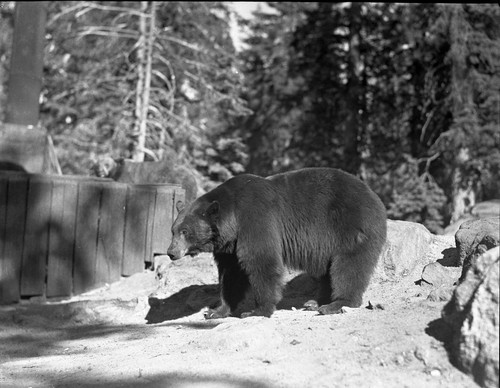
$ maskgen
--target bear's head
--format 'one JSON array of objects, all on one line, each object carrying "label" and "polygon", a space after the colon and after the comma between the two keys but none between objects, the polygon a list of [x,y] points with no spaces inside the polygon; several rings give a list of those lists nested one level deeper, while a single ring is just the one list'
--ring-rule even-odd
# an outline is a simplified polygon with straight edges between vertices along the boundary
[{"label": "bear's head", "polygon": [[182,203],[177,203],[177,209],[179,213],[172,226],[172,241],[168,249],[167,253],[172,260],[177,260],[187,255],[194,256],[203,252],[213,252],[215,242],[218,236],[217,222],[219,210],[219,203],[216,201],[207,201],[202,198],[199,198],[189,206],[185,208]]}]

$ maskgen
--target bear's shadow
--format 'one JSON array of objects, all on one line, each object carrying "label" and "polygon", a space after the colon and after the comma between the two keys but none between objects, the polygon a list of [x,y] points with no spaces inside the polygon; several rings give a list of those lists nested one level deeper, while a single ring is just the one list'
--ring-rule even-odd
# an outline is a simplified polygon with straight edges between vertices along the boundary
[{"label": "bear's shadow", "polygon": [[[145,318],[148,324],[154,324],[177,319],[191,315],[206,307],[214,308],[220,303],[219,286],[215,284],[209,285],[192,285],[185,288],[167,298],[162,299],[152,296],[148,300],[150,308]],[[302,308],[305,302],[311,299],[314,299],[317,287],[317,281],[313,278],[306,274],[299,274],[287,282],[283,294],[283,298],[277,306],[277,309],[289,310],[293,308]],[[245,299],[240,305],[234,315],[239,316],[242,312],[254,310],[253,294],[249,292]]]}]

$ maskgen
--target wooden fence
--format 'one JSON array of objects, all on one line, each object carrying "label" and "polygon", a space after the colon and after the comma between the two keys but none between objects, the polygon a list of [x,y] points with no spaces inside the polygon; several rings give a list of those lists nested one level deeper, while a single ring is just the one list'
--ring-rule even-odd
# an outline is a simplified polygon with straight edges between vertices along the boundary
[{"label": "wooden fence", "polygon": [[165,254],[171,239],[170,227],[177,214],[175,204],[179,201],[184,201],[185,192],[179,185],[132,185],[119,183],[106,179],[87,177],[28,174],[0,171],[0,303],[12,303],[31,296],[61,297],[79,294],[143,270],[147,264],[152,262],[155,254]]}]

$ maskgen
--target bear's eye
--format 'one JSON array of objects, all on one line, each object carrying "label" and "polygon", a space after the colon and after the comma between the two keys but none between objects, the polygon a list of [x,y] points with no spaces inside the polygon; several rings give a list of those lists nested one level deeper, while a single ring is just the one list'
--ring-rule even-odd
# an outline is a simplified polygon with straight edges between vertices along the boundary
[{"label": "bear's eye", "polygon": [[185,235],[189,234],[188,233],[186,229],[182,229],[181,231],[180,229],[180,234],[185,236]]}]

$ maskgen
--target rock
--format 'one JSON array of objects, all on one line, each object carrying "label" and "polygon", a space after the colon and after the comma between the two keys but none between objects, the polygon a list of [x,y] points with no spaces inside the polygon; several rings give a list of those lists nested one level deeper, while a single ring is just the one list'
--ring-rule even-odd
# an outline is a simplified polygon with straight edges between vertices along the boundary
[{"label": "rock", "polygon": [[456,244],[459,254],[460,265],[463,265],[467,257],[471,255],[481,241],[487,236],[498,247],[500,239],[500,218],[496,217],[491,217],[479,220],[469,220],[463,223],[455,235]]},{"label": "rock", "polygon": [[483,387],[498,387],[499,381],[499,274],[500,247],[496,247],[479,256],[474,257],[463,281],[455,290],[452,298],[444,308],[442,312],[442,318],[452,330],[452,339],[450,345],[450,357],[455,366],[466,373],[471,375],[478,384]]},{"label": "rock", "polygon": [[432,239],[432,235],[423,225],[416,223],[404,221],[396,221],[388,220],[387,226],[388,226],[387,242],[386,243],[373,277],[373,282],[392,281],[398,281],[414,273],[417,268],[421,268],[427,263],[426,258]]},{"label": "rock", "polygon": [[455,287],[451,286],[441,286],[434,289],[432,289],[427,298],[428,301],[437,302],[450,300],[453,294]]},{"label": "rock", "polygon": [[457,277],[454,276],[456,271],[451,271],[446,267],[437,262],[432,263],[428,264],[423,268],[421,279],[427,283],[435,287],[447,286],[451,286],[457,281]]},{"label": "rock", "polygon": [[444,228],[443,233],[445,235],[455,235],[458,230],[460,229],[461,225],[467,221],[471,220],[475,220],[475,218],[474,218],[469,215],[465,215],[464,217],[453,223]]},{"label": "rock", "polygon": [[159,288],[163,288],[167,286],[168,272],[170,266],[171,260],[168,255],[158,255],[154,257],[154,265],[155,277],[159,284]]},{"label": "rock", "polygon": [[154,266],[155,270],[155,275],[157,282],[157,289],[155,293],[159,295],[163,294],[170,295],[183,289],[191,285],[218,284],[218,275],[215,263],[212,254],[203,253],[194,257],[188,256],[176,261],[172,261],[167,255],[161,255],[155,256]]},{"label": "rock", "polygon": [[494,217],[500,217],[500,199],[495,199],[477,203],[471,210],[469,214],[465,214],[458,220],[452,224],[448,225],[444,230],[443,234],[450,235],[454,235],[459,229],[462,224],[467,221],[487,218]]},{"label": "rock", "polygon": [[482,254],[493,247],[500,245],[500,218],[493,217],[480,220],[471,220],[463,223],[455,235],[456,245],[459,252],[459,264],[463,266],[462,274],[460,278],[460,282],[464,279],[471,264],[472,259]]}]

